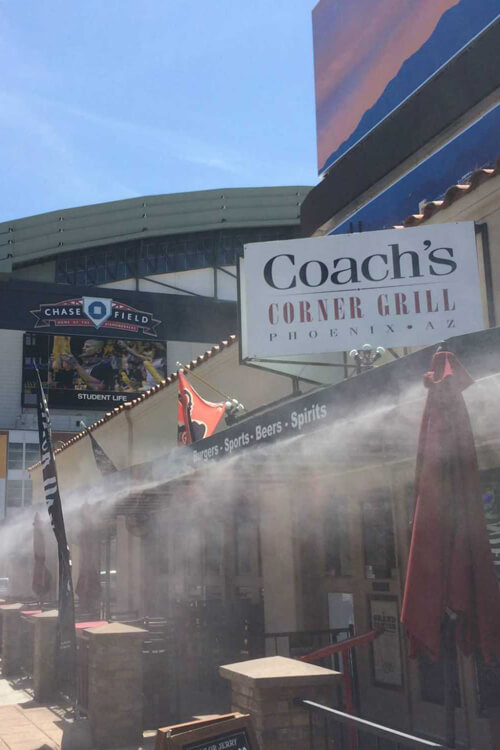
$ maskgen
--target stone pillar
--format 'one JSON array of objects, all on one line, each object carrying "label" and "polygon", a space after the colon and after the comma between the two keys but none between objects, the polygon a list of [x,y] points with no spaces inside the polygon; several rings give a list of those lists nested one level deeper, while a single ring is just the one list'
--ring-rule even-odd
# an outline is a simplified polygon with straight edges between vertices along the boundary
[{"label": "stone pillar", "polygon": [[55,693],[56,683],[56,642],[58,614],[57,610],[50,610],[37,615],[32,615],[34,627],[33,685],[35,700],[39,702],[45,702],[51,699]]},{"label": "stone pillar", "polygon": [[[264,489],[260,496],[260,531],[262,566],[262,574],[264,586],[264,613],[266,633],[296,631],[301,630],[301,604],[300,595],[301,585],[299,550],[296,541],[294,511],[289,488],[282,483],[276,482]],[[270,655],[279,654],[289,656],[289,638],[280,638],[275,646],[273,639],[266,639],[266,652]],[[279,539],[279,555],[276,546],[276,539]]]},{"label": "stone pillar", "polygon": [[2,618],[2,675],[5,677],[15,676],[21,673],[21,633],[20,622],[21,612],[25,605],[21,603],[16,603],[1,606]]},{"label": "stone pillar", "polygon": [[[295,704],[295,698],[307,699],[332,707],[335,686],[342,676],[341,674],[318,666],[279,656],[273,656],[239,663],[221,666],[219,674],[231,682],[232,698],[232,710],[250,714],[252,718],[261,750],[302,750],[309,747],[310,737],[309,710]],[[319,725],[321,732],[323,726],[322,721]]]},{"label": "stone pillar", "polygon": [[104,748],[136,745],[142,743],[143,696],[142,643],[147,631],[119,623],[111,623],[102,627],[90,628],[85,631],[89,633],[88,715],[94,747]]}]

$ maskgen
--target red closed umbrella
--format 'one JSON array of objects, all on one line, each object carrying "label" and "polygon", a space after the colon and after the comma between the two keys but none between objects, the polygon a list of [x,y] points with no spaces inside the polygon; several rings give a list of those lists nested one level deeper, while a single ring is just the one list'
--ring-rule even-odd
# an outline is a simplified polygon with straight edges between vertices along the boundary
[{"label": "red closed umbrella", "polygon": [[45,549],[45,540],[41,521],[38,511],[33,519],[33,542],[34,562],[32,582],[32,590],[39,598],[41,602],[50,590],[51,584],[51,575],[45,563],[46,558]]},{"label": "red closed umbrella", "polygon": [[462,392],[473,383],[471,376],[452,353],[442,351],[434,355],[431,367],[424,380],[428,393],[421,425],[417,457],[415,486],[416,500],[412,534],[401,618],[409,637],[411,657],[424,653],[436,661],[448,651],[443,636],[443,626],[449,617],[453,623],[456,644],[466,656],[478,648],[487,662],[500,658],[500,597],[487,532],[479,479],[478,465],[471,425]]},{"label": "red closed umbrella", "polygon": [[99,558],[100,540],[92,520],[91,509],[86,502],[82,507],[80,514],[80,531],[78,537],[78,541],[80,549],[80,563],[78,580],[75,591],[79,599],[80,610],[91,613],[99,608],[101,591]]}]

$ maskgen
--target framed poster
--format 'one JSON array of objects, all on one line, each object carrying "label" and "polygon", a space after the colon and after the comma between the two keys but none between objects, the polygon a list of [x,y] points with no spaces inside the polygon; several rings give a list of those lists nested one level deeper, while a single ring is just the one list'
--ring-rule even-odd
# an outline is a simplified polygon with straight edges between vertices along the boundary
[{"label": "framed poster", "polygon": [[156,740],[156,750],[228,750],[260,750],[249,714],[234,713],[225,715],[215,716],[195,721],[163,728],[158,730]]},{"label": "framed poster", "polygon": [[398,689],[403,688],[403,673],[399,615],[397,597],[393,596],[374,595],[368,597],[369,615],[369,620],[372,628],[384,631],[371,645],[374,684],[379,686]]}]

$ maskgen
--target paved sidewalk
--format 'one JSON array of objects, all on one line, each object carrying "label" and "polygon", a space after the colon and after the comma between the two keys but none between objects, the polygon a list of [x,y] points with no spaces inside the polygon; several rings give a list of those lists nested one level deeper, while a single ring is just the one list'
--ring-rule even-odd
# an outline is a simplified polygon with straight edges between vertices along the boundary
[{"label": "paved sidewalk", "polygon": [[[88,722],[85,718],[74,719],[73,712],[62,706],[41,705],[35,702],[30,694],[24,690],[26,683],[21,680],[9,680],[0,678],[0,750],[91,750],[92,746]],[[146,732],[141,748],[134,747],[120,750],[153,750],[156,732]]]},{"label": "paved sidewalk", "polygon": [[23,688],[25,684],[21,681],[16,681],[14,682],[10,680],[0,678],[0,707],[7,705],[12,705],[25,703],[31,701],[32,697]]},{"label": "paved sidewalk", "polygon": [[[22,679],[5,679],[0,676],[0,750],[92,750],[92,746],[89,723],[85,717],[75,719],[73,709],[68,705],[40,705],[34,701],[32,692],[27,692],[26,687],[30,688],[30,683]],[[156,731],[144,731],[142,744],[116,749],[119,750],[154,750],[156,735]]]},{"label": "paved sidewalk", "polygon": [[50,708],[41,707],[32,702],[16,705],[0,706],[0,750],[58,750],[62,747],[63,733],[61,717],[53,712]]}]

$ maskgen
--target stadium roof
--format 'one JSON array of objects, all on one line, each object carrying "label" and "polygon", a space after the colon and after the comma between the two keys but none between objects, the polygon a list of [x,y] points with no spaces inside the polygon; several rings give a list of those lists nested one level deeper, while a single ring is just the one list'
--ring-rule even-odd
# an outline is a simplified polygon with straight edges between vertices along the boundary
[{"label": "stadium roof", "polygon": [[300,225],[300,205],[311,188],[304,186],[242,188],[220,189],[142,197],[61,210],[0,223],[0,258],[12,254],[14,265],[28,263],[75,250],[154,236],[231,228]]}]

